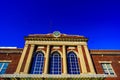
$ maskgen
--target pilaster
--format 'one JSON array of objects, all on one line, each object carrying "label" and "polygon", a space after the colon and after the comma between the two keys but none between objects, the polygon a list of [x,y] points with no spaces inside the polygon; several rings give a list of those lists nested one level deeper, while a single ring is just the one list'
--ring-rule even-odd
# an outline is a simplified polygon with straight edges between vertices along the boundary
[{"label": "pilaster", "polygon": [[81,69],[82,73],[87,73],[87,71],[85,61],[84,59],[82,50],[80,45],[77,46],[77,47],[80,59],[80,61]]},{"label": "pilaster", "polygon": [[20,59],[15,73],[20,73],[20,70],[25,56],[26,52],[28,48],[28,44],[25,44],[22,54]]},{"label": "pilaster", "polygon": [[49,60],[49,55],[50,49],[50,45],[47,45],[47,50],[45,54],[45,57],[46,61],[45,59],[46,63],[45,61],[44,72],[42,73],[47,74],[48,72]]},{"label": "pilaster", "polygon": [[35,45],[31,45],[30,50],[28,56],[28,58],[25,64],[24,73],[26,73],[27,74],[29,70],[30,64],[32,57],[33,52],[35,47]]},{"label": "pilaster", "polygon": [[62,46],[63,54],[63,74],[67,74],[67,65],[66,52],[65,45]]},{"label": "pilaster", "polygon": [[88,63],[90,70],[91,73],[95,73],[95,72],[92,61],[90,54],[88,50],[88,49],[87,45],[84,45],[84,47],[86,55],[88,62]]}]

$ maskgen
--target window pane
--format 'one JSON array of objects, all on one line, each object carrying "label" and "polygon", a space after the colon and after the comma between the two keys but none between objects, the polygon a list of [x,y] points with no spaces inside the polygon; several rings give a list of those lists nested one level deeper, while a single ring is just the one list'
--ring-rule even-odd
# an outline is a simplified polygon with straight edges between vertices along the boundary
[{"label": "window pane", "polygon": [[4,74],[5,73],[9,63],[7,62],[0,62],[0,74]]},{"label": "window pane", "polygon": [[105,74],[112,75],[114,75],[114,72],[110,63],[103,63],[102,66]]},{"label": "window pane", "polygon": [[42,74],[44,61],[44,56],[42,52],[38,52],[40,53],[35,53],[35,57],[34,55],[32,63],[31,72],[29,73],[34,74]]},{"label": "window pane", "polygon": [[0,62],[0,68],[1,68],[3,63]]},{"label": "window pane", "polygon": [[71,52],[67,54],[67,60],[68,66],[67,64],[68,69],[68,73],[71,74],[80,74],[79,66],[78,62],[77,57],[74,52]]},{"label": "window pane", "polygon": [[59,53],[58,52],[54,52],[54,54],[53,52],[51,56],[50,54],[50,66],[49,73],[52,74],[61,74],[61,57]]}]

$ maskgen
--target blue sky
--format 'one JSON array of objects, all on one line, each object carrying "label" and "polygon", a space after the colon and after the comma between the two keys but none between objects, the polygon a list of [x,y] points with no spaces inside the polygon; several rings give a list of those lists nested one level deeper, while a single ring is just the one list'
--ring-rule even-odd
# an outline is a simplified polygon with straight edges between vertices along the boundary
[{"label": "blue sky", "polygon": [[120,49],[120,1],[118,0],[27,0],[13,0],[1,0],[0,3],[0,46],[16,46],[20,48],[23,48],[24,44],[24,36],[26,36],[29,34],[40,34],[51,33],[56,30],[61,32],[61,33],[82,35],[86,36],[89,40],[88,43],[88,47],[91,49]]}]

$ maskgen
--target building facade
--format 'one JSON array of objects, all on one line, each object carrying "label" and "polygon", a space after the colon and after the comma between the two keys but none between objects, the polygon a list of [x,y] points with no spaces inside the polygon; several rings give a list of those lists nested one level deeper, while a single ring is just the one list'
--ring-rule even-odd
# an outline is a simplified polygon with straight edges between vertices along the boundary
[{"label": "building facade", "polygon": [[0,51],[0,78],[4,80],[6,79],[7,80],[11,79],[14,80],[58,80],[56,79],[63,80],[120,80],[120,54],[120,50],[92,50],[88,49],[87,44],[88,39],[86,37],[77,35],[72,35],[62,34],[58,31],[56,31],[50,34],[32,34],[25,37],[25,45],[23,49],[15,48],[1,48]]}]

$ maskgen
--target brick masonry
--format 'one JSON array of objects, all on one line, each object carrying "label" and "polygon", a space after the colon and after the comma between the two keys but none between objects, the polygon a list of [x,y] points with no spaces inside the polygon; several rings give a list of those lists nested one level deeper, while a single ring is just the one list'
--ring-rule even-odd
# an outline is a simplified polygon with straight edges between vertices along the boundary
[{"label": "brick masonry", "polygon": [[114,71],[116,75],[116,77],[110,77],[105,79],[108,80],[120,80],[120,62],[119,64],[120,58],[120,54],[91,54],[92,60],[97,74],[104,74],[104,72],[102,68],[101,63],[98,62],[101,61],[111,61],[112,63],[111,64]]},{"label": "brick masonry", "polygon": [[[5,50],[4,49],[2,50],[0,48],[0,51],[1,51],[3,52],[0,52],[0,56],[0,61],[5,60],[11,60],[11,62],[10,62],[6,71],[7,74],[13,74],[14,73],[16,69],[21,55],[22,49],[18,50],[20,49],[18,49],[16,54],[16,50],[11,50],[13,51],[8,50],[9,49]],[[13,53],[11,52],[14,51]],[[8,53],[6,52],[8,51]],[[4,54],[4,52],[5,52],[5,53]],[[10,52],[12,53],[9,53]]]},{"label": "brick masonry", "polygon": [[[98,62],[101,61],[111,61],[111,64],[114,71],[116,75],[116,77],[109,77],[104,80],[120,80],[120,62],[119,64],[120,58],[120,51],[112,50],[114,51],[107,50],[109,51],[104,50],[106,51],[102,50],[98,50],[94,51],[90,50],[91,57],[93,62],[94,67],[97,74],[104,74],[101,64],[101,63]],[[22,53],[22,49],[0,49],[0,61],[5,60],[11,60],[11,61],[6,71],[6,74],[12,74],[14,73],[16,69]],[[99,52],[98,54],[95,52]],[[110,53],[111,51],[112,53],[112,54]],[[89,69],[88,70],[89,72]]]}]

